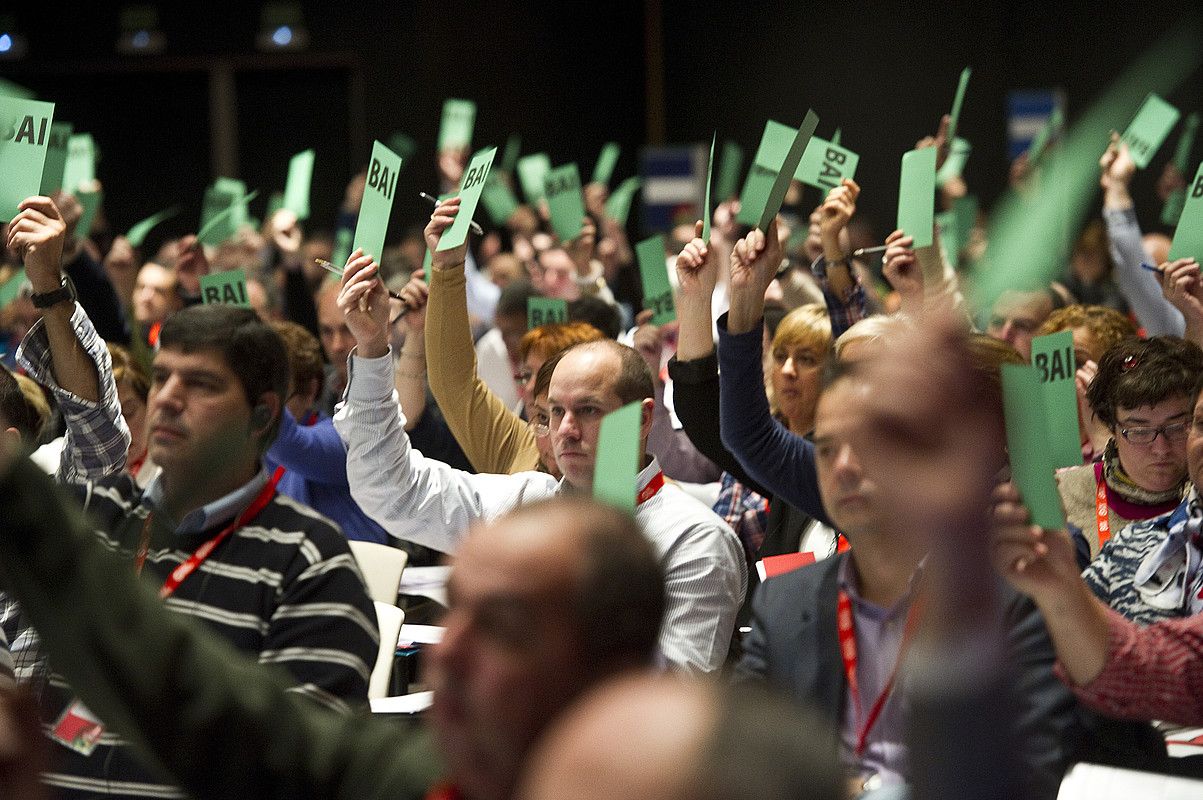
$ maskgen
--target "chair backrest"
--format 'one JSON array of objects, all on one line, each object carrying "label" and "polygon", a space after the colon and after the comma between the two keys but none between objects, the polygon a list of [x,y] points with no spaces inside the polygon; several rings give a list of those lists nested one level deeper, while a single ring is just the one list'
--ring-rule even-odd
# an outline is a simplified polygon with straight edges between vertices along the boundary
[{"label": "chair backrest", "polygon": [[407,562],[408,554],[403,550],[372,542],[350,540],[349,545],[364,577],[369,596],[374,600],[392,605],[396,605],[401,577]]},{"label": "chair backrest", "polygon": [[389,685],[396,654],[398,639],[404,619],[404,611],[391,604],[374,601],[380,635],[380,645],[375,664],[370,675],[368,695],[370,700],[388,696]]}]

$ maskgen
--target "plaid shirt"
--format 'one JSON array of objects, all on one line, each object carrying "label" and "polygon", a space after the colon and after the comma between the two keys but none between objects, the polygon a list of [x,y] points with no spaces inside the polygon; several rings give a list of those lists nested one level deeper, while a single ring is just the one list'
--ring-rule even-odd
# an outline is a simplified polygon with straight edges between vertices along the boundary
[{"label": "plaid shirt", "polygon": [[837,296],[831,288],[827,273],[827,262],[824,256],[820,255],[811,266],[811,271],[823,293],[831,323],[833,341],[853,325],[866,317],[866,297],[864,289],[855,270],[849,269],[852,281],[852,285],[842,297]]},{"label": "plaid shirt", "polygon": [[1190,726],[1203,725],[1203,614],[1141,627],[1109,609],[1109,640],[1107,661],[1101,673],[1087,686],[1074,686],[1060,665],[1056,668],[1059,675],[1082,701],[1108,715],[1139,720],[1160,719]]},{"label": "plaid shirt", "polygon": [[721,517],[737,534],[750,558],[755,559],[763,543],[767,527],[769,505],[767,499],[744,485],[728,472],[723,472],[720,482],[720,492],[713,508],[714,513]]},{"label": "plaid shirt", "polygon": [[78,484],[119,472],[123,468],[130,441],[130,433],[122,415],[108,350],[81,306],[76,302],[71,322],[80,345],[91,358],[96,368],[100,386],[100,403],[85,400],[61,388],[54,379],[48,338],[42,319],[36,322],[18,348],[16,356],[18,362],[30,377],[54,393],[66,422],[66,437],[56,477],[60,483]]}]

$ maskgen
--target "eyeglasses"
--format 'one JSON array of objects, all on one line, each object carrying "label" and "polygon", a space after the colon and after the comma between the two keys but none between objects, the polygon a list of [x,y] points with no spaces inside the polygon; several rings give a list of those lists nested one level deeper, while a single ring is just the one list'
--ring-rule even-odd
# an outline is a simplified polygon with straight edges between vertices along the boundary
[{"label": "eyeglasses", "polygon": [[1167,442],[1178,441],[1184,439],[1190,424],[1188,420],[1157,427],[1143,427],[1121,428],[1120,432],[1124,439],[1133,444],[1145,445],[1153,443],[1159,434],[1164,436]]}]

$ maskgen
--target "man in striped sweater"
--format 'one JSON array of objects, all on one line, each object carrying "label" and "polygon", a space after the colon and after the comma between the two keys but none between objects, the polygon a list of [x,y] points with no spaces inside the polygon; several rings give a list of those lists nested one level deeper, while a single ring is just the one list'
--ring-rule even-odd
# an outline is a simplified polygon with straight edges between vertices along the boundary
[{"label": "man in striped sweater", "polygon": [[[363,703],[379,640],[374,611],[346,541],[333,522],[274,491],[278,476],[267,475],[261,457],[277,432],[288,380],[287,357],[279,337],[249,310],[222,306],[196,306],[172,316],[162,328],[148,401],[149,454],[162,471],[143,491],[125,474],[80,483],[79,491],[97,537],[105,547],[128,557],[131,569],[153,584],[169,609],[200,620],[247,655],[285,669],[297,691],[338,710]],[[179,797],[182,793],[109,731],[76,699],[75,692],[38,657],[37,636],[27,629],[19,634],[18,677],[39,689],[44,722],[57,745],[54,765],[45,780],[69,796]],[[85,381],[65,367],[68,352],[91,352],[95,333],[70,296],[47,294],[45,320],[31,332],[20,353],[33,375],[59,393],[67,381],[89,385],[76,401],[96,409],[115,394],[106,358],[94,354]],[[9,244],[22,253],[31,280],[54,285],[65,230],[54,203],[37,199],[12,227]],[[87,430],[73,430],[72,449],[86,451],[107,436],[99,422]],[[75,337],[62,337],[62,316],[74,324]],[[162,697],[162,715],[173,715],[172,697]]]}]

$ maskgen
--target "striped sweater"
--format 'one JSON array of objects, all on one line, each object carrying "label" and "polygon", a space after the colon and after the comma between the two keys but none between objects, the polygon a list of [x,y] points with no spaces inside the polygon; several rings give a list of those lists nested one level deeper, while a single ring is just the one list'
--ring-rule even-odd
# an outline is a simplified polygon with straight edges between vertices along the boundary
[{"label": "striped sweater", "polygon": [[[165,602],[169,609],[194,618],[261,663],[285,669],[299,691],[334,709],[363,705],[379,641],[374,609],[346,540],[334,524],[307,507],[279,494],[260,513],[221,544]],[[131,750],[115,735],[107,731],[94,751],[86,757],[56,744],[54,771],[45,777],[49,784],[63,789],[62,796],[181,797],[182,793],[155,772],[144,768]],[[122,474],[82,488],[99,541],[132,562],[149,513],[132,478]],[[14,641],[18,680],[31,683],[40,691],[44,725],[49,729],[72,700],[75,693],[39,659],[35,632],[26,627]],[[157,590],[169,573],[223,526],[195,534],[177,534],[152,523],[149,547],[142,574]],[[163,714],[172,714],[171,698],[162,698]]]}]

